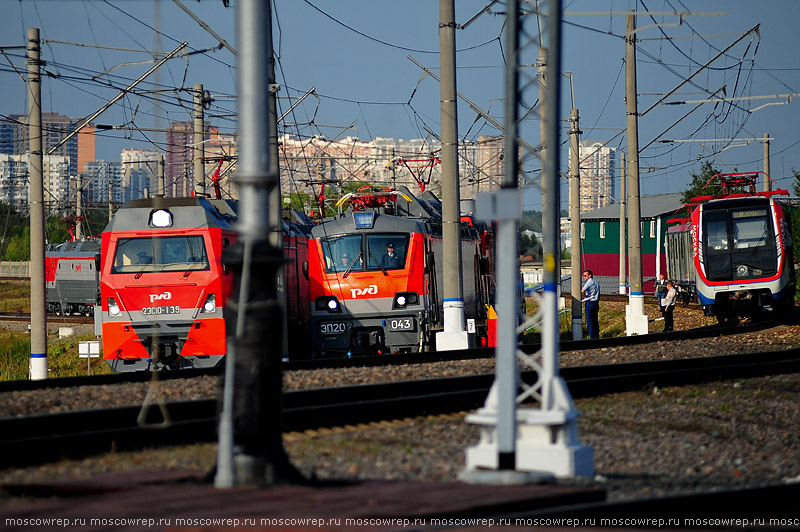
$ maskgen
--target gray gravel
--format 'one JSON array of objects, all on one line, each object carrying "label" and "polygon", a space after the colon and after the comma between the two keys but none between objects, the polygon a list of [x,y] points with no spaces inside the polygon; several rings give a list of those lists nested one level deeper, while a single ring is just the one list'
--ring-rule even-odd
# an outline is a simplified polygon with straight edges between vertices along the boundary
[{"label": "gray gravel", "polygon": [[[593,446],[596,477],[575,480],[568,483],[605,487],[611,500],[737,487],[747,487],[800,481],[800,413],[796,406],[800,374],[620,394],[575,401],[581,413],[578,430],[584,443]],[[478,440],[478,428],[463,422],[464,413],[355,427],[285,434],[284,443],[293,463],[308,477],[358,479],[455,480],[464,466],[464,450]],[[563,354],[562,365],[609,363],[779,349],[800,346],[800,327],[780,327],[768,331],[708,340],[657,342],[646,347],[598,349]],[[0,484],[77,477],[131,469],[212,470],[215,460],[215,444],[176,449],[123,453],[32,468],[0,470]],[[387,367],[291,372],[284,375],[285,389],[290,389],[445,376],[493,371],[492,360]],[[142,404],[149,384],[131,384],[122,386],[84,388],[43,392],[16,392],[0,396],[0,410],[8,415],[24,415],[38,410],[59,411],[102,406]],[[158,383],[160,397],[178,399],[213,397],[216,378]]]}]

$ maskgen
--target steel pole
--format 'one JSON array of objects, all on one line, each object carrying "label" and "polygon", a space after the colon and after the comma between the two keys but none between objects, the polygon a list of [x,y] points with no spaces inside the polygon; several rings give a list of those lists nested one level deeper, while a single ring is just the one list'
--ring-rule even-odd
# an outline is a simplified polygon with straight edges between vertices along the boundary
[{"label": "steel pole", "polygon": [[233,437],[233,483],[244,486],[258,486],[301,480],[301,476],[290,464],[282,442],[282,314],[276,291],[276,274],[282,259],[282,251],[270,243],[271,195],[279,182],[278,175],[270,170],[268,91],[269,77],[270,3],[259,0],[239,0],[237,16],[237,28],[240,39],[238,79],[240,91],[239,124],[240,149],[236,181],[241,199],[237,227],[240,239],[226,250],[225,261],[234,272],[234,294],[225,310],[225,318],[229,349],[226,373],[227,388],[223,397],[232,398],[234,407],[228,410],[231,419]]}]

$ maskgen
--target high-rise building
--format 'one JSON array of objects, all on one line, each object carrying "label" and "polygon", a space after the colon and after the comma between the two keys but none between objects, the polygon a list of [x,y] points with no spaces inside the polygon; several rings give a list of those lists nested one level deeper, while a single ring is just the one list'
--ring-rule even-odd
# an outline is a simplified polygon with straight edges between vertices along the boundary
[{"label": "high-rise building", "polygon": [[615,202],[615,189],[614,185],[615,165],[615,150],[599,142],[587,141],[580,141],[579,146],[580,192],[580,212],[585,212],[600,208]]},{"label": "high-rise building", "polygon": [[84,197],[88,202],[98,204],[108,204],[109,198],[109,185],[112,189],[113,202],[119,204],[124,203],[126,193],[124,189],[122,177],[122,165],[118,162],[109,162],[101,160],[87,162],[83,180]]},{"label": "high-rise building", "polygon": [[[76,175],[83,170],[82,165],[94,158],[95,148],[95,133],[94,128],[87,126],[54,151],[52,155],[68,157],[69,161],[68,171],[70,175]],[[0,124],[0,153],[19,155],[26,153],[29,148],[28,133],[29,123],[27,115],[12,115]],[[55,113],[42,113],[43,149],[45,155],[83,121],[81,118],[73,118]]]},{"label": "high-rise building", "polygon": [[121,154],[122,179],[121,183],[122,191],[122,201],[127,202],[133,199],[137,199],[158,193],[158,168],[161,155],[158,151],[138,149],[124,149]]},{"label": "high-rise building", "polygon": [[28,207],[29,189],[28,171],[27,160],[23,161],[19,155],[0,154],[0,201],[10,205],[19,212],[27,212]]},{"label": "high-rise building", "polygon": [[[0,159],[0,201],[11,205],[20,212],[27,212],[28,208],[30,190],[29,167],[29,154],[13,155],[1,154]],[[63,156],[43,156],[43,194],[47,213],[62,208],[68,200],[70,194],[69,171],[68,158]]]},{"label": "high-rise building", "polygon": [[[166,179],[166,196],[173,197],[186,197],[191,195],[194,190],[194,126],[192,121],[184,122],[171,122],[166,137],[165,173]],[[204,141],[209,139],[210,135],[218,133],[218,129],[206,123],[205,128]]]}]

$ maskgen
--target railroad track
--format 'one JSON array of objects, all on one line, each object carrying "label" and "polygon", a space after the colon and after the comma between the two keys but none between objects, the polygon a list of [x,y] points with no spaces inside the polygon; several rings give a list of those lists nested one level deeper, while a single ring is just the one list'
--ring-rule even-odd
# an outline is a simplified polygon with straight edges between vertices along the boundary
[{"label": "railroad track", "polygon": [[[55,323],[90,324],[94,323],[94,316],[74,315],[58,315],[48,314],[47,318],[48,322]],[[29,323],[31,320],[30,314],[26,313],[2,313],[0,316],[0,321],[18,322]]]},{"label": "railroad track", "polygon": [[[491,358],[495,353],[491,347],[478,349],[375,356],[376,357],[364,357],[293,361],[283,362],[283,371],[314,370],[328,368],[370,367]],[[774,322],[762,322],[736,327],[724,327],[714,326],[682,331],[634,336],[613,337],[594,340],[564,341],[560,343],[560,351],[565,352],[627,346],[642,345],[653,342],[682,340],[733,335],[764,330],[774,326]],[[0,393],[49,388],[72,388],[82,386],[96,386],[150,381],[152,376],[151,372],[132,372],[108,375],[81,376],[33,381],[28,380],[0,381]],[[206,369],[188,369],[174,372],[164,371],[157,373],[160,380],[187,379],[205,376],[215,376],[221,374],[223,367]],[[534,353],[540,349],[538,344],[520,345],[521,350],[527,353]]]},{"label": "railroad track", "polygon": [[[66,457],[74,457],[151,446],[162,446],[214,440],[217,426],[217,400],[199,400],[154,404],[146,408],[137,406],[0,419],[0,467],[31,465]],[[284,392],[283,397],[284,431],[297,431],[476,409],[484,403],[494,375],[481,375]],[[800,348],[787,351],[720,356],[707,358],[563,368],[561,372],[574,399],[647,388],[694,384],[726,379],[800,372]],[[531,371],[521,374],[525,382],[534,382],[537,376]]]}]

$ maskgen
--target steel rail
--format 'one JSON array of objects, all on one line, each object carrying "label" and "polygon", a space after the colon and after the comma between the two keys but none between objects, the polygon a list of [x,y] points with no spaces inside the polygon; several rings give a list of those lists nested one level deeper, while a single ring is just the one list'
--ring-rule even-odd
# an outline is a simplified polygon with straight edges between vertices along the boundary
[{"label": "steel rail", "polygon": [[[165,403],[168,420],[162,418],[162,410],[153,404],[146,413],[143,426],[136,423],[143,407],[137,406],[0,419],[0,468],[35,464],[61,459],[136,448],[213,441],[216,436],[217,400],[198,400]],[[296,431],[471,410],[483,404],[493,380],[493,374],[294,391],[283,393],[283,431]],[[626,391],[704,383],[718,380],[800,372],[800,348],[787,351],[650,362],[562,368],[561,372],[573,397],[582,398]],[[536,378],[535,372],[523,372],[523,379],[532,383]]]},{"label": "steel rail", "polygon": [[[380,366],[418,364],[492,358],[495,354],[493,348],[479,348],[477,349],[384,355],[368,357],[339,358],[290,361],[283,363],[283,371],[317,370],[331,368],[375,367]],[[775,322],[761,322],[737,327],[727,327],[713,326],[667,333],[656,333],[645,335],[602,338],[594,340],[562,341],[560,347],[562,352],[567,352],[639,345],[668,340],[675,341],[726,336],[755,332],[775,326]],[[118,374],[53,378],[36,381],[26,380],[0,381],[0,393],[14,391],[108,385],[127,383],[145,382],[152,379],[151,372],[144,371]],[[162,371],[158,373],[159,379],[164,380],[195,378],[203,376],[216,376],[221,374],[222,367],[206,369],[188,369],[177,371]],[[531,354],[539,350],[539,344],[524,344],[519,347],[524,352]]]}]

